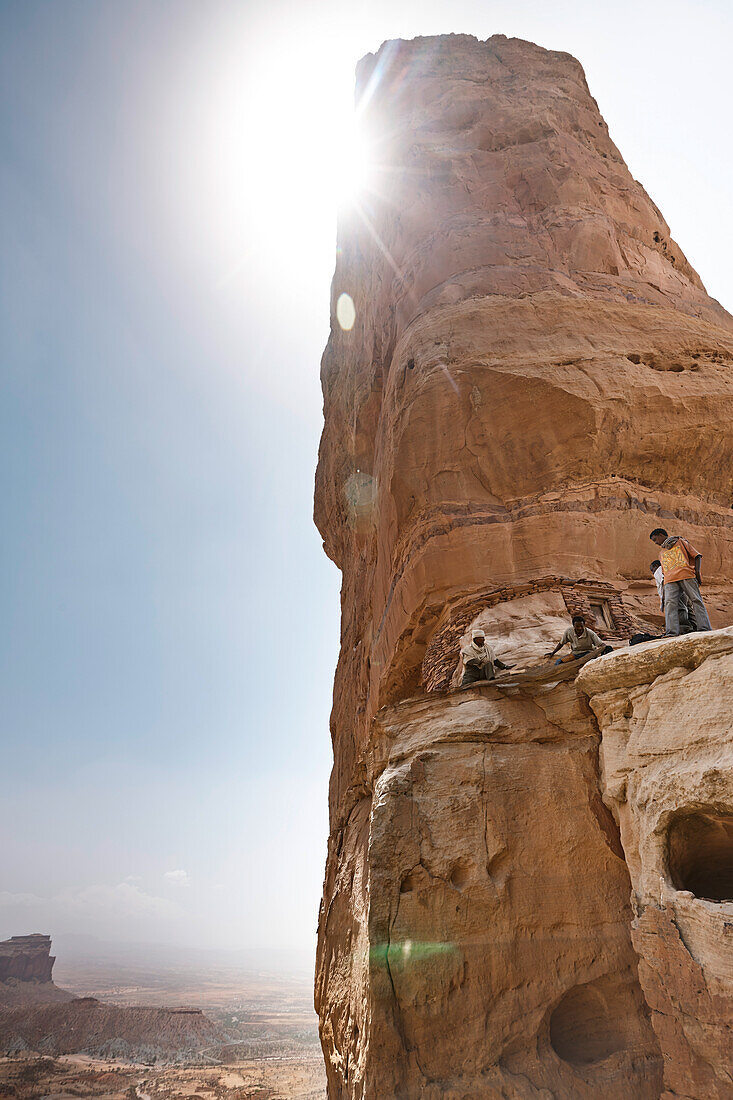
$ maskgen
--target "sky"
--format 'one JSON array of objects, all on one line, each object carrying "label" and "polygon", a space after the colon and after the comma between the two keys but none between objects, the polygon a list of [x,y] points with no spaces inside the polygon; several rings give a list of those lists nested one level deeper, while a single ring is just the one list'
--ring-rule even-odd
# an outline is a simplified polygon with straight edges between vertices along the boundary
[{"label": "sky", "polygon": [[312,523],[312,488],[321,423],[319,360],[328,335],[337,206],[348,202],[353,172],[353,70],[358,59],[388,38],[452,32],[522,37],[578,56],[615,141],[713,296],[733,308],[729,59],[733,10],[727,2],[554,3],[517,0],[330,0],[305,2],[216,0],[0,0],[0,470],[4,511],[0,540],[2,795],[0,806],[0,938],[34,931],[89,934],[109,941],[312,954],[326,851],[330,699],[339,638],[339,577]]}]

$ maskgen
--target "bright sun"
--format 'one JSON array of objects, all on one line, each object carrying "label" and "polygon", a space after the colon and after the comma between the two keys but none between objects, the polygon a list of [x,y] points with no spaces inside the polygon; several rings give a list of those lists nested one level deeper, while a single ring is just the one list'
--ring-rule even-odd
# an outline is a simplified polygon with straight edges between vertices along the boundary
[{"label": "bright sun", "polygon": [[217,39],[215,50],[205,53],[190,92],[198,130],[180,134],[180,163],[174,197],[187,205],[181,212],[188,245],[208,252],[215,283],[243,293],[244,281],[256,279],[264,294],[263,272],[286,288],[296,275],[333,270],[334,228],[338,211],[367,212],[369,194],[377,186],[373,143],[360,124],[359,111],[353,107],[355,46],[345,47],[337,37],[325,44],[278,37],[271,54],[243,52],[242,40]]},{"label": "bright sun", "polygon": [[360,130],[356,119],[351,119],[351,127],[340,148],[337,162],[335,166],[335,196],[340,205],[358,201],[360,196],[370,189],[373,183],[374,169],[372,152],[364,135]]}]

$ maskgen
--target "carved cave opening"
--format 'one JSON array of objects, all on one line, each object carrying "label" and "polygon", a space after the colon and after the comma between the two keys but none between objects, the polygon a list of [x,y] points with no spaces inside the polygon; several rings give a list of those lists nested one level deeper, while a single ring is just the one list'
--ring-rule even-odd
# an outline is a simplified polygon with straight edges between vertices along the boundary
[{"label": "carved cave opening", "polygon": [[591,984],[574,987],[565,994],[552,1013],[550,1020],[550,1042],[556,1054],[564,1061],[575,1066],[585,1066],[600,1062],[625,1046],[624,1027],[613,1002]]},{"label": "carved cave opening", "polygon": [[[588,625],[597,631],[604,641],[627,639],[636,629],[620,591],[605,581],[580,579],[573,581],[563,577],[550,575],[527,582],[485,591],[453,601],[447,605],[440,619],[431,629],[418,675],[427,692],[446,691],[457,684],[457,672],[460,667],[459,647],[461,638],[480,615],[501,607],[509,608],[524,599],[532,599],[557,593],[561,599],[568,619],[577,614],[582,615]],[[407,691],[389,693],[388,701],[393,702],[417,692],[418,686],[411,682]],[[491,615],[481,622],[487,629],[494,645],[497,641]],[[499,651],[498,656],[511,661],[511,657]],[[544,616],[540,614],[536,621],[538,628]],[[538,652],[533,663],[543,660]]]},{"label": "carved cave opening", "polygon": [[676,889],[689,891],[697,897],[716,902],[733,901],[733,809],[722,812],[711,808],[680,813],[671,823],[668,834],[667,854],[670,880]]}]

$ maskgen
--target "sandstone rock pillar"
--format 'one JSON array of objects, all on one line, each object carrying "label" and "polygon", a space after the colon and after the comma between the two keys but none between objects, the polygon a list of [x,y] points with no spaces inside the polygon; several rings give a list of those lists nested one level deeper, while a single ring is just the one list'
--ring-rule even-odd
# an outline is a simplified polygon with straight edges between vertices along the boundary
[{"label": "sandstone rock pillar", "polygon": [[536,663],[577,610],[614,646],[659,615],[649,568],[652,526],[669,526],[703,548],[708,601],[714,627],[730,621],[733,593],[725,563],[733,561],[733,319],[706,292],[651,199],[627,169],[574,58],[500,35],[483,42],[462,35],[387,43],[357,68],[358,114],[372,144],[375,167],[371,190],[341,216],[332,297],[332,331],[322,362],[325,422],[316,481],[316,518],[327,552],[343,572],[341,650],[334,689],[330,837],[319,932],[316,996],[331,1097],[383,1100],[387,1097],[658,1097],[662,1086],[659,1047],[639,983],[631,933],[631,883],[616,823],[600,798],[595,721],[570,684],[505,693],[490,685],[451,695],[460,638],[479,619],[501,658]]}]

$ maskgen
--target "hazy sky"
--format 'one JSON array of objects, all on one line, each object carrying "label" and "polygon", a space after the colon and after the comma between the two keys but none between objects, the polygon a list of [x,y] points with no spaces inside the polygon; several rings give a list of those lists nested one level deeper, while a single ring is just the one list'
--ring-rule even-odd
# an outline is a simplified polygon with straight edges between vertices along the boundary
[{"label": "hazy sky", "polygon": [[[646,187],[711,294],[732,307],[731,230],[730,51],[733,9],[727,2],[581,3],[406,0],[247,3],[243,0],[0,0],[0,312],[2,531],[2,797],[0,801],[0,937],[29,931],[94,933],[104,938],[227,947],[312,948],[325,857],[330,698],[339,634],[339,574],[323,554],[312,520],[312,485],[321,420],[319,358],[328,333],[329,285],[334,263],[336,197],[349,130],[354,64],[388,37],[451,32],[518,36],[576,54],[630,170]],[[273,656],[285,636],[292,657],[284,664]]]}]

